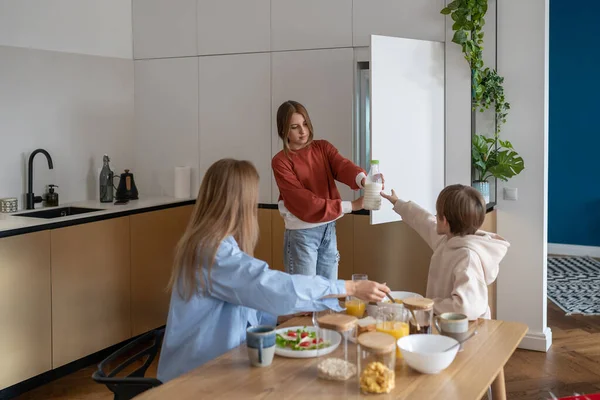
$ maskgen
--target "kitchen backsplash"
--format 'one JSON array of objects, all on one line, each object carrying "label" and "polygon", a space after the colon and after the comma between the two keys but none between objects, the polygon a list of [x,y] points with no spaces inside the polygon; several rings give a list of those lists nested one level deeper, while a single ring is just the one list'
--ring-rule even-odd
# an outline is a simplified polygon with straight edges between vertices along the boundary
[{"label": "kitchen backsplash", "polygon": [[0,136],[3,143],[0,148],[0,197],[18,197],[19,208],[23,208],[26,189],[27,161],[30,153],[37,148],[45,148],[54,160],[54,169],[49,171],[45,157],[36,157],[34,167],[34,194],[41,195],[45,192],[47,184],[57,184],[61,203],[95,198],[97,191],[97,168],[101,166],[103,153],[110,153],[113,165],[120,169],[132,168],[133,129],[134,119],[133,60],[12,47],[0,46]]}]

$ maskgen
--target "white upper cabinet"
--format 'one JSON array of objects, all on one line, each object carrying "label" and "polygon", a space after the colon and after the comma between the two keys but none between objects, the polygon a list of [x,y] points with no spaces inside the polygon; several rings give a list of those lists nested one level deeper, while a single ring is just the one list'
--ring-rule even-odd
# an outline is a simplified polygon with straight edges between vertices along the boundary
[{"label": "white upper cabinet", "polygon": [[[385,177],[385,191],[389,193],[393,188],[404,201],[414,201],[435,215],[435,203],[438,195],[444,186],[445,159],[444,80],[444,43],[437,42],[379,36],[373,36],[371,43],[370,83],[371,81],[371,158],[380,160],[380,168]],[[388,201],[383,201],[381,209],[371,213],[371,223],[376,224],[401,220]]]},{"label": "white upper cabinet", "polygon": [[[315,139],[325,139],[332,143],[344,157],[352,159],[353,127],[353,93],[354,75],[353,62],[354,54],[352,48],[304,51],[282,52],[272,53],[272,140],[273,156],[282,149],[282,143],[277,134],[275,117],[279,105],[285,101],[292,100],[298,101],[306,107],[313,124]],[[353,200],[353,193],[345,184],[337,183],[343,200]],[[277,202],[279,194],[277,185],[273,182],[272,194],[272,203]]]},{"label": "white upper cabinet", "polygon": [[352,0],[271,0],[271,46],[273,51],[286,50],[299,50],[325,48],[352,47]]},{"label": "white upper cabinet", "polygon": [[135,167],[134,171],[136,183],[141,196],[160,195],[174,196],[174,171],[176,166],[190,166],[192,170],[191,196],[196,197],[199,186],[198,164],[198,58],[185,58],[150,60],[139,60],[134,62],[135,70],[135,136],[134,147]]},{"label": "white upper cabinet", "polygon": [[197,7],[196,0],[133,0],[133,51],[135,59],[190,56],[197,55],[196,11]]},{"label": "white upper cabinet", "polygon": [[198,55],[265,52],[270,51],[270,0],[198,0],[197,15]]},{"label": "white upper cabinet", "polygon": [[267,53],[255,54],[232,55],[208,57],[200,57],[199,74],[200,101],[199,106],[200,136],[200,175],[203,176],[207,169],[216,161],[222,158],[234,158],[252,161],[260,174],[260,193],[259,202],[264,203],[271,203],[271,109],[270,86],[270,55]]},{"label": "white upper cabinet", "polygon": [[439,13],[445,4],[444,0],[353,0],[353,43],[354,47],[369,46],[371,34],[437,41],[443,42],[445,38],[445,24],[444,15]]}]

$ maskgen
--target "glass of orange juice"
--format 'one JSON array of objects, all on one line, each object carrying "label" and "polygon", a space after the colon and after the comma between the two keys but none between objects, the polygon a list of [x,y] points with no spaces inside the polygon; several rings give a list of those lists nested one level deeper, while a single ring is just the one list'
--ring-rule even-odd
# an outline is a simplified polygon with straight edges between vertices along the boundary
[{"label": "glass of orange juice", "polygon": [[[358,318],[362,318],[365,312],[366,307],[366,303],[359,299],[355,297],[350,296],[346,298],[345,306],[347,314],[354,316]],[[352,281],[368,280],[368,276],[365,274],[352,274]]]},{"label": "glass of orange juice", "polygon": [[[386,303],[380,304],[377,311],[376,326],[376,331],[389,334],[395,338],[398,339],[409,335],[409,314],[402,304],[394,303]],[[402,358],[402,354],[398,348],[396,348],[396,358]]]}]

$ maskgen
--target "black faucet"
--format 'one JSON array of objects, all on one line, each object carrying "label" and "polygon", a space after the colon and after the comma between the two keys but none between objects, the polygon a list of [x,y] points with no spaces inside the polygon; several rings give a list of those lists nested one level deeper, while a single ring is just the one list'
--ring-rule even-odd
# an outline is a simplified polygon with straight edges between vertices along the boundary
[{"label": "black faucet", "polygon": [[34,196],[33,189],[33,161],[35,156],[39,153],[41,153],[45,155],[47,159],[49,169],[53,169],[53,163],[52,159],[50,155],[46,150],[42,149],[35,149],[29,157],[28,166],[28,191],[26,195],[26,209],[34,209],[34,204],[42,202],[43,200],[41,196]]}]

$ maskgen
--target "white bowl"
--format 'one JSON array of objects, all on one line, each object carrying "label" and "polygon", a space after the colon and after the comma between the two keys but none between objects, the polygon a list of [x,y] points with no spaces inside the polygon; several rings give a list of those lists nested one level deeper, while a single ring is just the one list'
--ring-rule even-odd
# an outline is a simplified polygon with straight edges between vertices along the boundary
[{"label": "white bowl", "polygon": [[451,346],[459,342],[455,339],[445,336],[433,334],[414,334],[398,339],[397,345],[401,352],[404,359],[410,367],[424,374],[436,374],[447,368],[454,360],[460,346],[457,346],[448,351],[443,351]]},{"label": "white bowl", "polygon": [[[394,299],[404,300],[403,299],[412,297],[423,298],[423,296],[417,293],[410,292],[404,291],[391,291],[390,294]],[[386,298],[386,301],[380,302],[376,305],[372,304],[367,304],[366,309],[368,316],[377,317],[377,307],[381,304],[390,303],[390,300]]]}]

